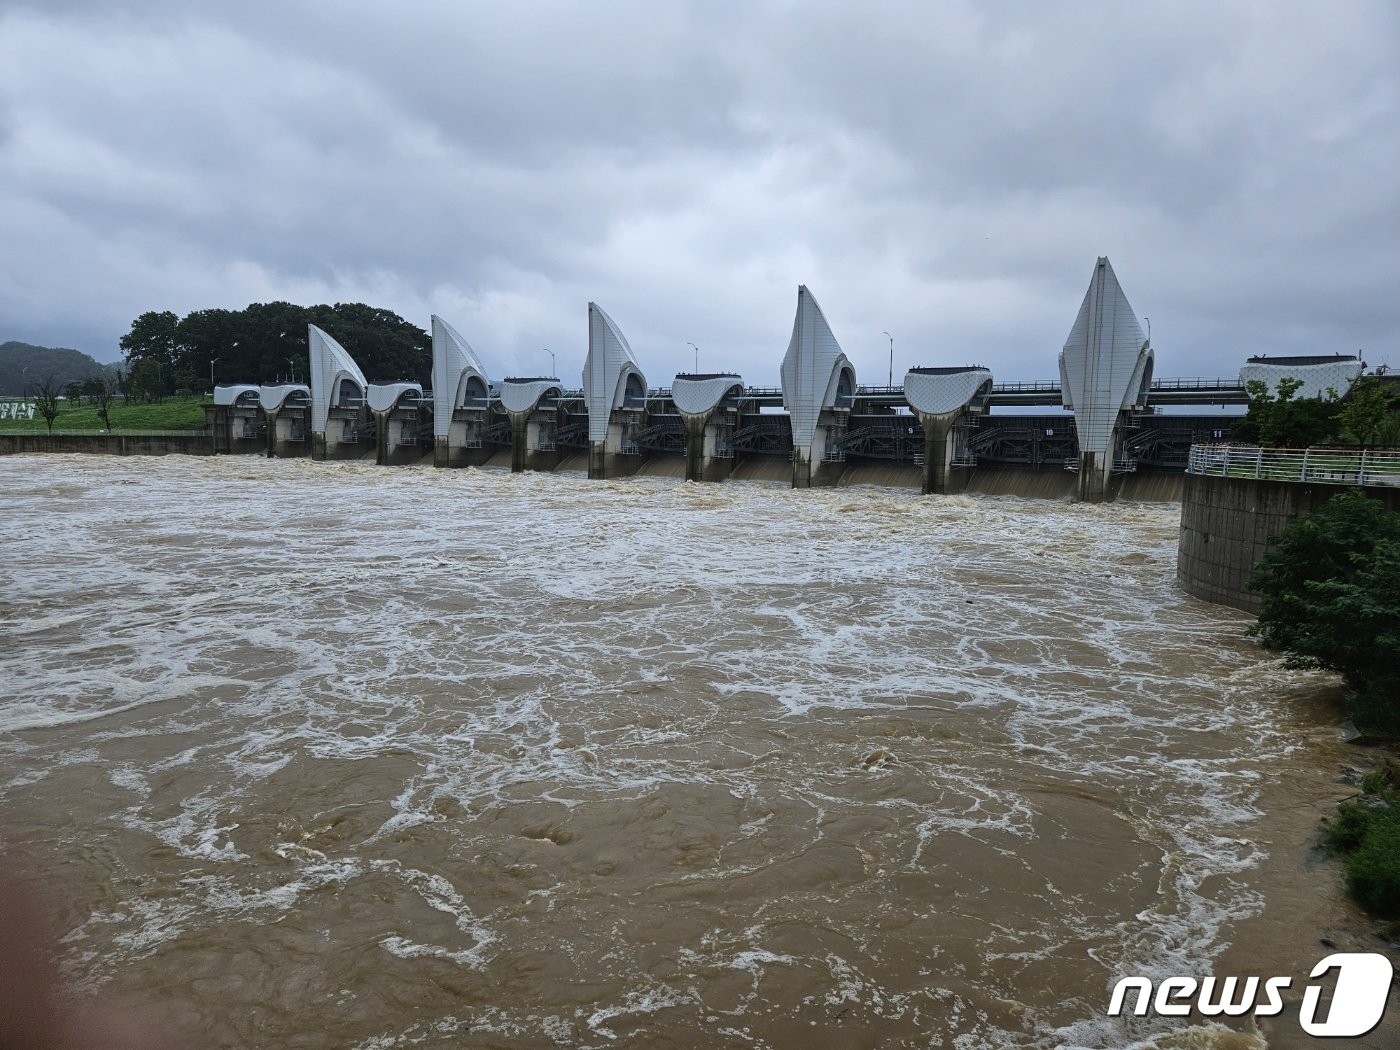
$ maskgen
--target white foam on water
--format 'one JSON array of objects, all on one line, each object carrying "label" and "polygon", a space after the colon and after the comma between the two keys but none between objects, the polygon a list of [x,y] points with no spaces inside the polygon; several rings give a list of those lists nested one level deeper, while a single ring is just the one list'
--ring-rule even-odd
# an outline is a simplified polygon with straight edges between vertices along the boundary
[{"label": "white foam on water", "polygon": [[598,1009],[589,1014],[586,1022],[590,1030],[610,1040],[617,1040],[617,1034],[605,1024],[616,1018],[639,1014],[647,1014],[682,1005],[692,1001],[690,996],[664,988],[660,989],[636,990],[627,993],[622,1003],[617,1005]]},{"label": "white foam on water", "polygon": [[[450,880],[386,861],[382,852],[419,834],[449,837],[464,865],[487,846],[475,819],[521,801],[556,803],[567,812],[653,796],[668,786],[715,790],[756,807],[736,823],[739,842],[784,841],[788,857],[823,838],[827,818],[853,812],[886,816],[904,830],[877,870],[927,876],[960,844],[985,846],[1009,858],[1043,834],[1034,779],[1107,786],[1125,793],[1118,817],[1161,858],[1151,909],[1123,916],[1048,904],[1027,929],[988,929],[988,959],[1047,959],[1082,938],[1111,945],[1084,962],[1101,968],[1106,989],[1120,973],[1200,972],[1259,899],[1248,883],[1265,850],[1245,833],[1258,819],[1258,765],[1293,751],[1259,655],[1231,638],[1242,618],[1183,599],[1174,589],[1175,508],[1100,507],[858,489],[793,491],[752,485],[692,486],[656,477],[599,485],[573,475],[514,476],[490,471],[379,470],[359,464],[4,457],[0,477],[15,494],[0,533],[14,559],[3,658],[12,693],[0,698],[0,800],[89,765],[122,794],[103,819],[212,873],[96,911],[69,936],[74,945],[106,944],[118,957],[86,964],[92,973],[153,954],[181,932],[239,915],[285,916],[313,890],[383,873],[453,921],[472,947],[438,944],[402,929],[378,941],[389,953],[485,970],[511,937],[497,915],[478,915]],[[288,871],[277,872],[239,837],[280,779],[307,765],[328,771],[397,769],[355,841],[282,841],[266,847]],[[1103,1003],[1083,1003],[1086,1022],[1003,1033],[960,993],[947,1001],[976,1044],[1119,1046],[1127,1031],[1095,1016]],[[939,1005],[933,995],[911,1003],[887,987],[873,948],[816,957],[838,1002],[890,1017]],[[699,1009],[681,977],[586,1013],[588,1030],[611,1041],[613,1018],[675,1007]],[[51,513],[26,482],[58,472],[102,488],[104,500],[66,504],[50,530],[32,527]],[[751,972],[804,961],[754,942],[722,952],[694,946],[696,963]],[[740,856],[673,877],[679,885],[761,875],[767,862]],[[538,1010],[497,1020],[554,1039],[562,1022]],[[873,718],[910,721],[910,738],[871,737],[865,728]],[[552,915],[559,888],[532,888],[524,899]],[[841,932],[859,946],[879,944],[860,924]],[[804,814],[800,837],[778,812]],[[448,801],[470,816],[445,818]]]}]

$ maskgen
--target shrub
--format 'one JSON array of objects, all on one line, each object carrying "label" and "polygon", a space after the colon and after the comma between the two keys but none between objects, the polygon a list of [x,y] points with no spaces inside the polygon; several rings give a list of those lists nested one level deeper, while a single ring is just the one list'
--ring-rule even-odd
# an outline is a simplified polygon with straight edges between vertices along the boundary
[{"label": "shrub", "polygon": [[1250,587],[1262,595],[1258,620],[1251,631],[1266,647],[1284,651],[1286,666],[1330,670],[1341,674],[1351,692],[1355,718],[1372,725],[1400,727],[1400,516],[1359,491],[1345,491],[1330,499],[1316,513],[1290,524],[1257,565]]},{"label": "shrub", "polygon": [[1328,826],[1324,834],[1324,843],[1332,852],[1342,855],[1345,881],[1348,891],[1368,911],[1385,918],[1400,918],[1400,793],[1391,785],[1390,774],[1394,771],[1387,769],[1378,776],[1370,774],[1362,781],[1363,794],[1360,800],[1343,802],[1334,821]]}]

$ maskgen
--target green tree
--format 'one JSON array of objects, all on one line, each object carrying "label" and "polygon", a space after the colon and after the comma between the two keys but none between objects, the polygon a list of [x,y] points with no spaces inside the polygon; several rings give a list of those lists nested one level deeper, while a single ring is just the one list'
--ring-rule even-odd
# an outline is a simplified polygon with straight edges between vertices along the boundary
[{"label": "green tree", "polygon": [[1266,647],[1284,651],[1286,666],[1329,670],[1339,673],[1351,691],[1357,719],[1388,727],[1400,726],[1400,515],[1357,490],[1340,492],[1311,515],[1290,524],[1257,565],[1250,587],[1262,594],[1257,624],[1250,630]]},{"label": "green tree", "polygon": [[141,403],[153,403],[161,401],[170,388],[166,373],[169,369],[169,365],[163,365],[157,358],[143,358],[135,361],[127,373],[129,399]]},{"label": "green tree", "polygon": [[425,384],[431,382],[431,338],[426,332],[390,311],[360,303],[339,303],[332,307],[320,306],[311,308],[309,320],[325,330],[341,343],[361,367],[370,382],[416,381]]},{"label": "green tree", "polygon": [[[176,333],[185,367],[202,377],[210,375],[215,383],[223,376],[259,378],[261,374],[247,348],[240,343],[239,323],[241,312],[215,308],[193,311],[180,321]],[[213,366],[217,362],[217,377]]]},{"label": "green tree", "polygon": [[61,412],[59,385],[53,376],[46,375],[30,385],[28,396],[33,400],[36,412],[45,420],[48,433],[52,434],[54,422]]},{"label": "green tree", "polygon": [[110,415],[113,402],[118,391],[118,380],[110,376],[105,376],[99,379],[93,380],[91,384],[92,399],[97,409],[98,416],[102,420],[104,429],[110,431],[112,427]]},{"label": "green tree", "polygon": [[1363,448],[1400,444],[1400,396],[1395,387],[1374,376],[1361,376],[1352,385],[1339,410],[1337,421],[1344,437]]},{"label": "green tree", "polygon": [[[180,355],[178,333],[179,318],[171,311],[156,312],[151,311],[142,314],[135,319],[129,332],[118,341],[127,363],[134,374],[139,365],[144,364],[158,366],[153,370],[147,370],[147,375],[159,374],[167,378],[172,377]],[[161,394],[169,391],[162,389]]]},{"label": "green tree", "polygon": [[237,360],[228,368],[220,367],[228,381],[266,382],[295,373],[304,378],[309,372],[308,308],[281,301],[262,304],[255,303],[238,312],[234,320],[240,352]]},{"label": "green tree", "polygon": [[1270,392],[1266,383],[1254,379],[1245,384],[1251,402],[1247,414],[1233,429],[1234,437],[1253,442],[1265,447],[1304,448],[1335,440],[1340,404],[1333,398],[1296,398],[1303,381],[1293,377],[1285,377],[1278,382],[1275,392]]},{"label": "green tree", "polygon": [[[217,362],[217,378],[224,382],[267,382],[295,375],[304,379],[309,374],[308,323],[318,324],[345,346],[371,381],[415,380],[427,383],[431,373],[431,341],[428,333],[388,310],[357,302],[309,307],[278,301],[252,304],[241,310],[211,309],[194,311],[182,319],[169,312],[141,314],[121,341],[132,383],[141,382],[138,397],[159,396],[209,373],[211,362]],[[158,373],[162,380],[157,394],[149,377]]]}]

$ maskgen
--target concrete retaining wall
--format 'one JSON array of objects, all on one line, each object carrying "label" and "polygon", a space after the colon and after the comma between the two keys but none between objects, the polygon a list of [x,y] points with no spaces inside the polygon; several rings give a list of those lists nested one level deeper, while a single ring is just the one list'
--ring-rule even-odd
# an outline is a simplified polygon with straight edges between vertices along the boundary
[{"label": "concrete retaining wall", "polygon": [[85,453],[115,455],[162,455],[166,454],[213,455],[213,441],[208,435],[156,435],[78,434],[7,433],[0,435],[0,454],[37,453]]},{"label": "concrete retaining wall", "polygon": [[[1269,538],[1282,532],[1291,522],[1311,513],[1327,501],[1350,487],[1187,474],[1184,483],[1177,572],[1178,586],[1195,597],[1251,612],[1257,612],[1260,598],[1246,588],[1255,564],[1265,553]],[[1366,486],[1362,490],[1393,510],[1400,511],[1400,489]]]}]

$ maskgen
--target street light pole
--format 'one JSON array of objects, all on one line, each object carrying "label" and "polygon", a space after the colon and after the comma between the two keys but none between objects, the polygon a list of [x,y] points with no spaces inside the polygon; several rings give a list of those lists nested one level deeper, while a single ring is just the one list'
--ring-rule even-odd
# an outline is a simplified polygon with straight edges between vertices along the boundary
[{"label": "street light pole", "polygon": [[693,348],[695,352],[695,366],[694,370],[697,375],[698,373],[698,360],[699,348],[692,342],[687,342],[687,344]]},{"label": "street light pole", "polygon": [[210,363],[210,372],[211,392],[215,385],[215,371],[214,367],[216,362],[220,359],[211,356]]},{"label": "street light pole", "polygon": [[893,388],[893,336],[887,331],[882,334],[886,334],[889,340],[889,373],[888,384],[890,388]]},{"label": "street light pole", "polygon": [[551,358],[551,374],[550,378],[558,378],[557,371],[556,357],[555,353],[547,348],[543,348],[545,352],[549,354]]}]

